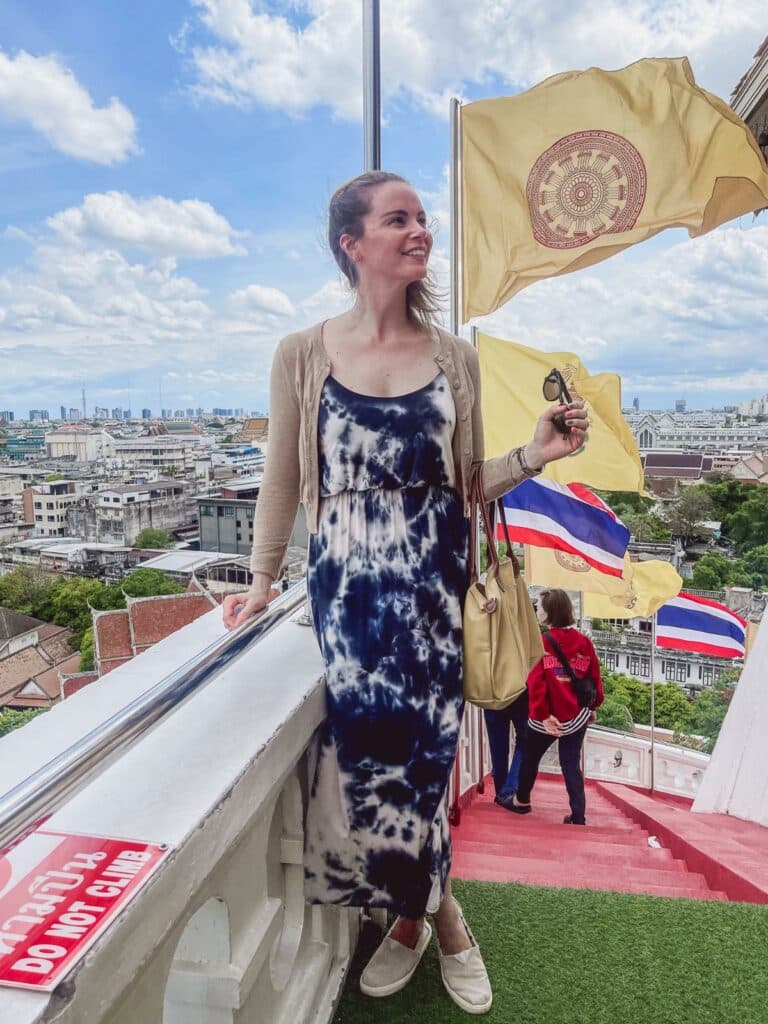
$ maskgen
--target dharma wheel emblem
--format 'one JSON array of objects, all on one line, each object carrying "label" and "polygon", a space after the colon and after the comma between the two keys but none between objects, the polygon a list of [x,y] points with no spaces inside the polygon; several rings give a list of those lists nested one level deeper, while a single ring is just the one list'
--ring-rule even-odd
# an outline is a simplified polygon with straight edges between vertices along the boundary
[{"label": "dharma wheel emblem", "polygon": [[555,561],[563,568],[569,571],[576,572],[588,572],[591,566],[581,556],[567,552],[555,550],[554,555]]},{"label": "dharma wheel emblem", "polygon": [[626,138],[608,131],[594,130],[573,133],[560,139],[538,157],[527,178],[526,193],[535,239],[549,248],[570,249],[583,246],[603,234],[625,232],[633,227],[642,209],[646,193],[646,169],[640,153]]}]

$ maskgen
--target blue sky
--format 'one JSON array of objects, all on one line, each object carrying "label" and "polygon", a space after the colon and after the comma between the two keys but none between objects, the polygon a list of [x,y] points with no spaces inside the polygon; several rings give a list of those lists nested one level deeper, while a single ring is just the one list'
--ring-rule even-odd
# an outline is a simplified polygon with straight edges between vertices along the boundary
[{"label": "blue sky", "polygon": [[[323,241],[326,202],[334,186],[362,169],[359,0],[170,0],[117,4],[94,0],[2,0],[0,14],[0,407],[24,415],[29,408],[78,405],[82,381],[93,405],[159,408],[159,382],[166,407],[232,405],[264,409],[270,356],[281,335],[341,310],[347,300]],[[448,96],[458,94],[467,100],[519,91],[557,71],[589,66],[619,67],[641,56],[688,54],[701,84],[726,98],[768,30],[768,18],[755,0],[735,5],[707,0],[592,4],[385,0],[383,7],[383,165],[409,177],[440,224],[433,267],[444,276],[447,252]],[[534,285],[480,326],[537,348],[576,350],[591,369],[621,372],[627,405],[636,393],[645,409],[685,397],[693,408],[733,402],[768,391],[768,361],[764,353],[768,298],[768,217],[753,223],[749,216],[692,243],[682,231],[669,232],[591,270]]]}]

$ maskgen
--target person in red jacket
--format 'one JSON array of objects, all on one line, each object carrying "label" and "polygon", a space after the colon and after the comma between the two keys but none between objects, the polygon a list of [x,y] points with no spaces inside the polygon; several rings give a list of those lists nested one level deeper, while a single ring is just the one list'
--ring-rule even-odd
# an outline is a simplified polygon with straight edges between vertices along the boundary
[{"label": "person in red jacket", "polygon": [[[543,637],[544,655],[530,673],[527,680],[529,699],[529,731],[516,794],[504,801],[503,806],[519,815],[531,812],[530,797],[541,759],[548,748],[557,738],[559,758],[572,812],[564,818],[564,824],[585,825],[585,800],[584,781],[580,766],[580,755],[588,723],[595,720],[595,710],[603,702],[604,696],[599,663],[591,640],[575,627],[572,604],[565,590],[553,589],[539,594],[537,613],[540,622],[545,630]],[[563,664],[555,648],[566,661],[577,680],[591,680],[596,690],[594,697],[587,706],[583,706],[567,668]]]}]

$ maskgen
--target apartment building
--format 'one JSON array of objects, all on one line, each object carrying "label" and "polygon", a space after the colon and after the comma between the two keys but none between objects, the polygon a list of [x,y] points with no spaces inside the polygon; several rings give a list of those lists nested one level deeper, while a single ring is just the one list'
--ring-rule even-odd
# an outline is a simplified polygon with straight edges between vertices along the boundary
[{"label": "apartment building", "polygon": [[84,497],[70,509],[68,518],[69,534],[86,540],[111,544],[132,545],[140,532],[146,528],[169,530],[194,521],[196,514],[196,503],[193,487],[186,480],[160,479],[150,483],[124,485],[102,489],[95,494]]},{"label": "apartment building", "polygon": [[24,490],[23,495],[24,518],[28,522],[34,522],[34,537],[59,537],[68,536],[67,512],[79,499],[82,493],[82,485],[76,480],[59,480],[34,485]]}]

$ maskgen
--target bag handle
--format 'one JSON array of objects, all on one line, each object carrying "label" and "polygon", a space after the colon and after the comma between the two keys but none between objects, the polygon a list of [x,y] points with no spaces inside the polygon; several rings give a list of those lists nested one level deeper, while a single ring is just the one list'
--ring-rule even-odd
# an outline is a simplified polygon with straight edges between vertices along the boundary
[{"label": "bag handle", "polygon": [[503,526],[507,557],[512,561],[514,574],[515,578],[520,576],[520,565],[513,551],[508,526],[503,498],[499,498],[496,503],[499,511],[501,522]]},{"label": "bag handle", "polygon": [[478,468],[472,478],[470,489],[470,526],[469,549],[469,574],[470,584],[476,583],[478,579],[478,567],[476,559],[475,540],[477,535],[478,509],[486,535],[488,554],[492,569],[498,577],[499,563],[498,553],[494,535],[489,523],[489,515],[482,482],[481,468]]}]

